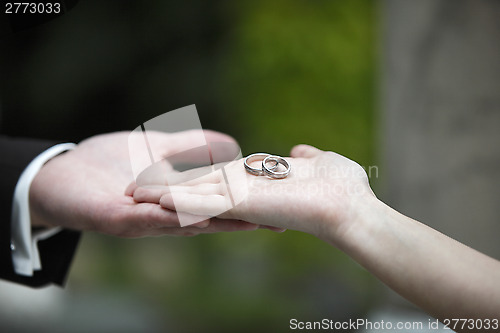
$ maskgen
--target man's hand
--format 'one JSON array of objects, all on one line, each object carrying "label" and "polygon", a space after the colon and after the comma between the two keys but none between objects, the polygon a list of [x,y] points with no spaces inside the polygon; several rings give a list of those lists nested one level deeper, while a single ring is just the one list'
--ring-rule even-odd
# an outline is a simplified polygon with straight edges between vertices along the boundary
[{"label": "man's hand", "polygon": [[[129,157],[128,146],[129,133],[123,132],[95,136],[83,141],[72,151],[67,152],[52,159],[42,168],[35,178],[30,188],[30,209],[33,226],[58,226],[78,230],[88,230],[123,237],[135,237],[169,235],[191,236],[203,233],[208,233],[247,230],[255,230],[258,226],[250,223],[233,220],[209,219],[181,229],[179,225],[178,213],[161,207],[157,204],[135,202],[133,198],[124,194],[126,186],[133,180]],[[154,133],[156,143],[161,142],[163,147],[154,147],[159,151],[164,151],[165,156],[174,153],[192,145],[193,131],[187,131],[172,134]],[[204,131],[207,142],[235,142],[228,136],[214,131]]]}]

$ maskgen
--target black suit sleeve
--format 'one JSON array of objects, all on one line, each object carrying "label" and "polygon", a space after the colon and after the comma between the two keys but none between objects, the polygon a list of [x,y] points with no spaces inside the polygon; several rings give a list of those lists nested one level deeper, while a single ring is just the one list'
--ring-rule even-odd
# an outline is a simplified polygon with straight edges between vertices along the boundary
[{"label": "black suit sleeve", "polygon": [[75,231],[63,230],[56,235],[38,243],[42,266],[42,270],[34,272],[32,277],[17,275],[13,268],[10,243],[11,231],[10,223],[14,189],[23,170],[36,156],[57,142],[44,141],[29,139],[17,139],[0,136],[0,253],[0,278],[33,287],[40,287],[52,283],[59,285],[63,285],[79,240],[80,233]]}]

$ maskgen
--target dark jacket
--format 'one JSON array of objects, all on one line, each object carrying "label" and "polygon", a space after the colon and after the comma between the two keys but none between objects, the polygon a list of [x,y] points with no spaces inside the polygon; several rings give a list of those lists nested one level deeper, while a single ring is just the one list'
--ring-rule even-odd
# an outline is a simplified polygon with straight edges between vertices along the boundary
[{"label": "dark jacket", "polygon": [[11,233],[11,217],[13,196],[15,187],[22,172],[29,163],[39,154],[55,144],[54,142],[26,139],[11,138],[0,136],[0,211],[0,278],[34,287],[38,287],[53,283],[59,285],[63,285],[80,236],[79,232],[68,230],[64,230],[53,236],[38,243],[42,266],[42,271],[35,271],[33,276],[29,277],[17,275],[14,271],[12,262],[10,241]]}]

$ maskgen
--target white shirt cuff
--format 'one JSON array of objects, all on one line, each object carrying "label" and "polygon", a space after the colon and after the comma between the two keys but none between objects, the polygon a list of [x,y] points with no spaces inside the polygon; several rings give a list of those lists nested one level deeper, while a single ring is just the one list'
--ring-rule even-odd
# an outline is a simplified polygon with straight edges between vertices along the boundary
[{"label": "white shirt cuff", "polygon": [[74,149],[76,145],[72,143],[65,143],[56,145],[48,149],[36,157],[25,169],[18,180],[14,193],[11,222],[11,241],[12,259],[15,272],[20,275],[29,276],[33,276],[33,271],[41,269],[41,263],[37,245],[38,241],[46,239],[61,231],[59,227],[42,230],[32,234],[31,229],[31,223],[29,205],[29,190],[34,177],[47,161],[63,152]]}]

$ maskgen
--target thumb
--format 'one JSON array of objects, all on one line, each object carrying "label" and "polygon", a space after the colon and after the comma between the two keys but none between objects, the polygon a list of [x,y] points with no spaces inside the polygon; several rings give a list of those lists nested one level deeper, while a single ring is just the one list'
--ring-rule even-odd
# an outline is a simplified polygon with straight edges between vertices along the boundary
[{"label": "thumb", "polygon": [[316,156],[322,153],[323,151],[319,149],[309,145],[304,144],[300,144],[293,147],[291,151],[290,156],[295,158],[300,157],[307,158],[311,158]]}]

